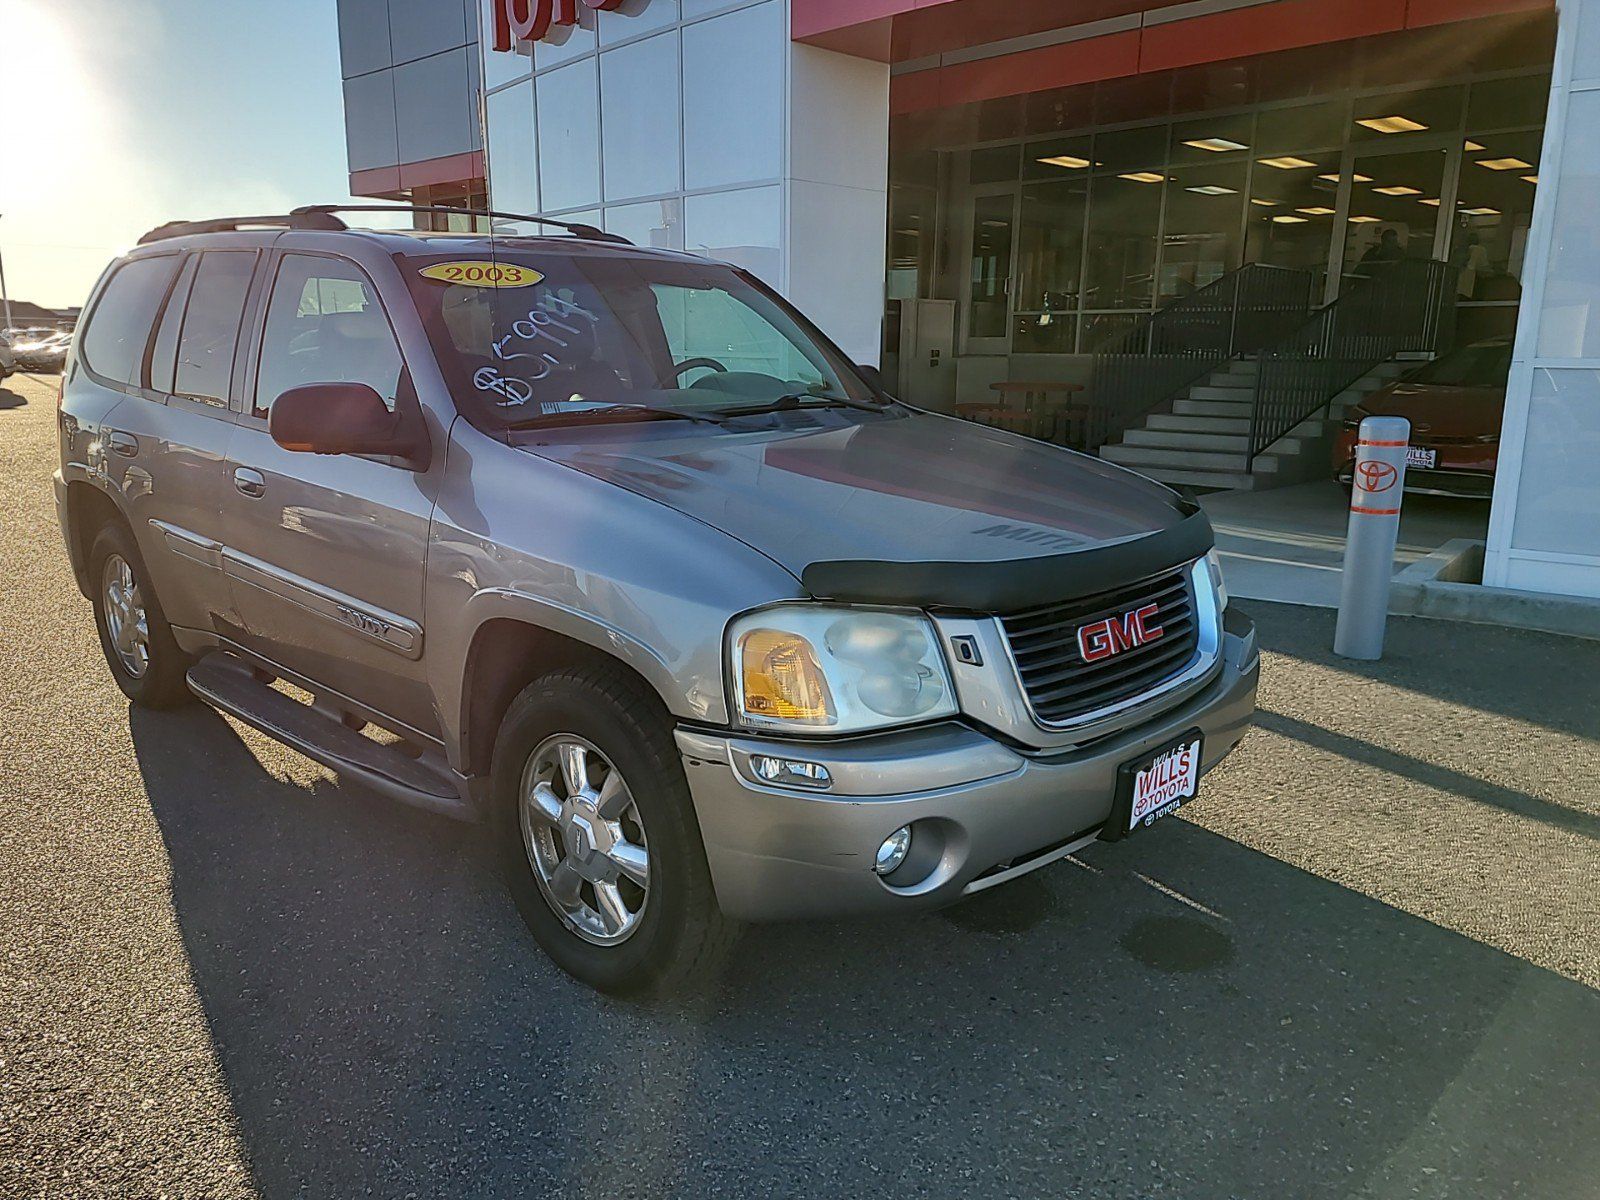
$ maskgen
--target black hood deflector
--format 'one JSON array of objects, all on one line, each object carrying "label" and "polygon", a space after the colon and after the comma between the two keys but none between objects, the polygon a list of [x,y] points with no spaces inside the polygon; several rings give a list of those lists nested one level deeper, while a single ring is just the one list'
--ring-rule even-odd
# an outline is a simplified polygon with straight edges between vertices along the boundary
[{"label": "black hood deflector", "polygon": [[844,602],[936,608],[968,612],[1009,614],[1102,592],[1161,573],[1206,554],[1215,541],[1207,516],[1197,508],[1182,521],[1149,535],[1057,555],[983,562],[834,560],[811,563],[801,571],[801,583],[814,598]]}]

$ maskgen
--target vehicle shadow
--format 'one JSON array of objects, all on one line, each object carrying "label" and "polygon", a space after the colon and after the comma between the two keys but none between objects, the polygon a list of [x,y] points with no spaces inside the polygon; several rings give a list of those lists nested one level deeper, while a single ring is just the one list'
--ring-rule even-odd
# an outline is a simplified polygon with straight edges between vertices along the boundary
[{"label": "vehicle shadow", "polygon": [[[1446,620],[1409,617],[1390,617],[1382,660],[1370,661],[1343,658],[1331,652],[1336,613],[1328,609],[1245,601],[1245,609],[1270,612],[1269,650],[1358,680],[1416,692],[1422,696],[1447,698],[1450,702],[1600,743],[1600,641],[1520,629],[1472,627]],[[1533,681],[1559,681],[1559,686],[1539,687]],[[1463,638],[1470,638],[1471,652],[1463,652]]]},{"label": "vehicle shadow", "polygon": [[391,805],[356,788],[325,780],[308,789],[270,774],[226,720],[201,709],[129,715],[141,773],[170,855],[174,908],[259,1190],[265,1197],[854,1195],[1154,1197],[1577,1194],[1600,1173],[1600,994],[1177,819],[929,917],[750,929],[722,978],[696,1001],[646,1004],[600,998],[558,973],[535,948],[497,882],[485,832]]},{"label": "vehicle shadow", "polygon": [[27,399],[19,393],[11,390],[0,383],[0,410],[4,410],[21,407],[27,405]]}]

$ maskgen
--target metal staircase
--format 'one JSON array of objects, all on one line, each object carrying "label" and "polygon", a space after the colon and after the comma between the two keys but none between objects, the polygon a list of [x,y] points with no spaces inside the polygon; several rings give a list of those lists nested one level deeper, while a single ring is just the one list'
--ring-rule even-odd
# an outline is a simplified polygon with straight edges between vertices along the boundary
[{"label": "metal staircase", "polygon": [[1171,485],[1211,489],[1246,490],[1284,485],[1327,474],[1330,445],[1350,405],[1386,384],[1413,365],[1399,360],[1378,364],[1324,404],[1328,411],[1305,417],[1256,456],[1248,468],[1251,420],[1260,365],[1258,358],[1240,358],[1215,371],[1171,403],[1169,412],[1150,413],[1140,427],[1126,431],[1120,443],[1103,446],[1101,457]]},{"label": "metal staircase", "polygon": [[1145,317],[1095,353],[1086,392],[1090,414],[1082,447],[1092,452],[1139,426],[1146,416],[1239,355],[1252,353],[1302,325],[1309,311],[1310,273],[1250,262]]},{"label": "metal staircase", "polygon": [[1100,456],[1173,485],[1208,488],[1250,489],[1294,483],[1326,473],[1329,444],[1348,407],[1409,369],[1408,360],[1424,359],[1446,347],[1454,331],[1455,267],[1436,261],[1409,261],[1388,265],[1370,277],[1354,281],[1339,298],[1319,308],[1253,353],[1220,364],[1170,399],[1152,406],[1139,426],[1123,429],[1120,442],[1100,446]]}]

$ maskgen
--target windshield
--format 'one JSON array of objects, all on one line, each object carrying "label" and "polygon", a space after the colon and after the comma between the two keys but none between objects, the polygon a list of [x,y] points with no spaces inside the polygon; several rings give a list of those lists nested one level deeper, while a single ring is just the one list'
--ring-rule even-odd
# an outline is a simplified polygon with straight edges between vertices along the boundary
[{"label": "windshield", "polygon": [[1453,387],[1505,387],[1512,352],[1509,342],[1496,340],[1461,347],[1443,356],[1417,371],[1411,378],[1411,382]]},{"label": "windshield", "polygon": [[400,260],[458,404],[470,420],[503,427],[571,419],[596,410],[632,406],[688,415],[721,413],[796,398],[802,403],[832,397],[859,402],[875,399],[848,364],[782,302],[731,267],[609,252],[501,248],[496,255],[407,257]]}]

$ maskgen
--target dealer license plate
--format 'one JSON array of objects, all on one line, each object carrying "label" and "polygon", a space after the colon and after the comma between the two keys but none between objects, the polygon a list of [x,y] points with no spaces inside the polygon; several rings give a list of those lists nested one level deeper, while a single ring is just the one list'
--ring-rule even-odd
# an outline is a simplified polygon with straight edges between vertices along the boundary
[{"label": "dealer license plate", "polygon": [[1408,446],[1406,453],[1406,464],[1408,468],[1420,468],[1431,469],[1435,468],[1437,453],[1436,449]]},{"label": "dealer license plate", "polygon": [[1125,764],[1119,769],[1117,798],[1107,830],[1115,838],[1124,836],[1176,811],[1181,805],[1197,796],[1203,750],[1203,735],[1199,729],[1193,729],[1154,752]]}]

